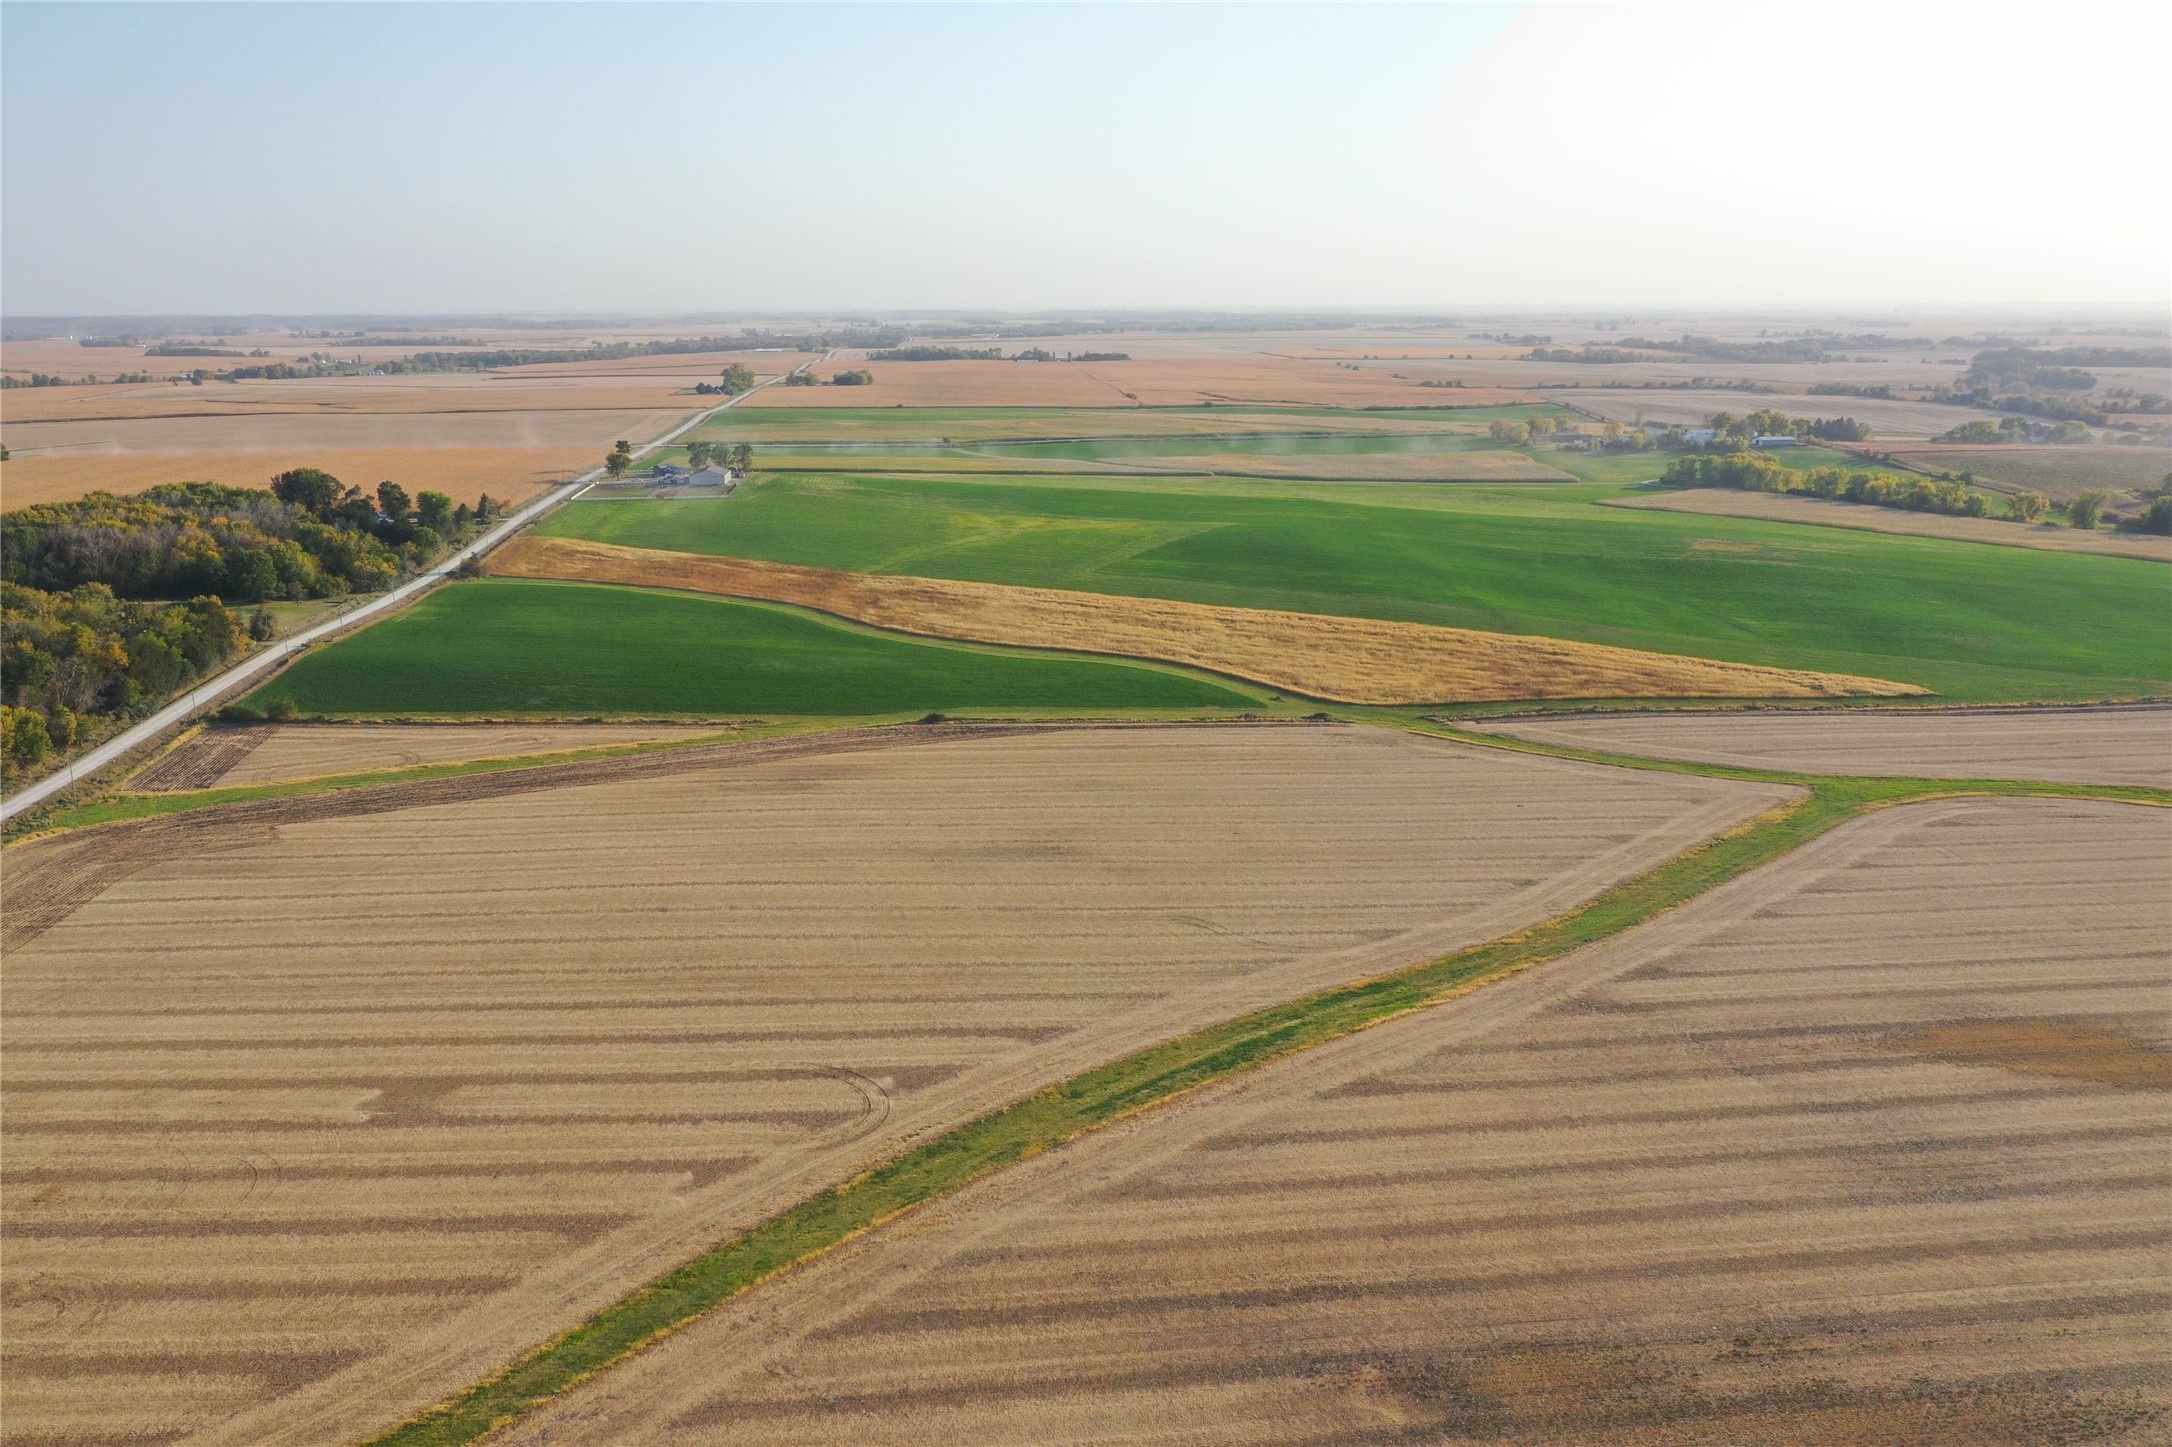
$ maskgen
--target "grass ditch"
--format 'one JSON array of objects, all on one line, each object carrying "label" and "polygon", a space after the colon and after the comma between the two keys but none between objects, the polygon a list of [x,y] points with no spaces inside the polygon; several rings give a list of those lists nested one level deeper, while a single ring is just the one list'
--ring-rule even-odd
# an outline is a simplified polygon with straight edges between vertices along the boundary
[{"label": "grass ditch", "polygon": [[367,1447],[450,1447],[475,1441],[764,1282],[992,1173],[1230,1076],[1447,1000],[1626,931],[1876,809],[1920,800],[1966,795],[2081,797],[2172,807],[2172,791],[2142,787],[1814,776],[1643,759],[1467,733],[1436,721],[1381,720],[1425,734],[1478,745],[1634,768],[1796,785],[1805,794],[1686,852],[1550,921],[1440,959],[1246,1014],[1102,1065],[958,1128],[763,1221],[630,1295],[485,1381],[370,1441]]}]

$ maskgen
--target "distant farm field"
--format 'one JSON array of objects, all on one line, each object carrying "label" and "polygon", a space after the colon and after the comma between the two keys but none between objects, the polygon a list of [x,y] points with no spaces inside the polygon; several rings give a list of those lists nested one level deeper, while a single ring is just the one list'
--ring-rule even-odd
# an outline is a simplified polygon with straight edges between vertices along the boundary
[{"label": "distant farm field", "polygon": [[1061,588],[1556,637],[1672,654],[1891,679],[1970,701],[2136,697],[2172,690],[2172,638],[2136,621],[2161,615],[2172,581],[2158,564],[1589,505],[1619,491],[1551,486],[1442,488],[1192,480],[922,479],[773,475],[725,502],[574,504],[546,520],[540,532],[662,550],[706,553],[851,570]]},{"label": "distant farm field", "polygon": [[501,501],[519,501],[599,465],[603,443],[586,446],[526,447],[298,447],[257,450],[153,451],[63,450],[36,456],[17,455],[3,465],[5,507],[76,499],[98,490],[130,495],[160,483],[202,480],[246,487],[263,487],[279,472],[298,467],[319,467],[368,490],[384,479],[398,482],[412,493],[434,489],[473,505],[484,492]]},{"label": "distant farm field", "polygon": [[811,369],[825,379],[845,369],[865,369],[875,378],[871,385],[774,390],[750,399],[751,407],[1076,407],[1185,406],[1203,403],[1250,403],[1350,407],[1423,407],[1440,403],[1442,390],[1459,392],[1473,405],[1532,401],[1528,394],[1496,388],[1425,389],[1417,376],[1400,377],[1278,357],[1216,356],[1115,362],[1023,362],[986,360],[913,362],[834,360]]},{"label": "distant farm field", "polygon": [[[1104,437],[1055,441],[859,442],[776,442],[758,448],[758,465],[770,468],[888,472],[1186,474],[1366,481],[1567,481],[1571,474],[1521,451],[1505,448],[1468,423],[1459,431],[1375,433]],[[677,461],[685,449],[675,447],[659,455]]]},{"label": "distant farm field", "polygon": [[768,606],[620,588],[489,579],[441,589],[413,608],[312,652],[258,690],[253,698],[290,697],[304,713],[371,716],[575,716],[626,713],[710,717],[876,715],[951,710],[1088,710],[1241,708],[1258,702],[1259,694],[1170,669],[1078,658],[1050,657],[887,636]]},{"label": "distant farm field", "polygon": [[1894,456],[1914,467],[1932,471],[1972,472],[1980,485],[2015,490],[2036,490],[2061,503],[2086,488],[2135,494],[2162,487],[2172,473],[2172,450],[2161,446],[2121,445],[2052,445],[2004,444],[1980,447],[1895,446]]},{"label": "distant farm field", "polygon": [[1571,416],[1549,405],[1456,406],[1433,393],[1406,409],[1345,410],[1314,407],[1234,406],[1127,406],[1115,408],[804,407],[802,389],[770,388],[760,394],[765,405],[732,409],[707,422],[696,436],[725,437],[733,441],[951,442],[1244,436],[1250,434],[1443,432],[1461,430],[1481,432],[1494,420],[1520,420],[1532,414]]},{"label": "distant farm field", "polygon": [[1870,506],[1801,495],[1712,489],[1659,492],[1611,501],[1621,507],[1761,519],[1919,537],[1952,539],[1982,544],[2075,554],[2088,554],[2172,562],[2172,537],[2107,530],[2084,531],[2045,523],[2025,524],[1992,517],[1975,518]]}]

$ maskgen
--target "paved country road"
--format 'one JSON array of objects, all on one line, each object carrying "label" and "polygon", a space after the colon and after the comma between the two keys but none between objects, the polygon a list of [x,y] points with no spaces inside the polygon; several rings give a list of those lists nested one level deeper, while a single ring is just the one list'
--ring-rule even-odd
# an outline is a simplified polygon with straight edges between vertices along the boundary
[{"label": "paved country road", "polygon": [[[242,682],[271,669],[308,646],[397,608],[442,580],[469,559],[483,554],[594,483],[604,470],[600,466],[548,492],[511,514],[499,526],[440,560],[434,567],[354,610],[249,655],[221,673],[202,682],[155,713],[55,772],[0,803],[2,822],[68,788],[165,731],[185,721]],[[637,458],[663,448],[713,416],[782,379],[773,377],[689,419],[635,450]]]}]

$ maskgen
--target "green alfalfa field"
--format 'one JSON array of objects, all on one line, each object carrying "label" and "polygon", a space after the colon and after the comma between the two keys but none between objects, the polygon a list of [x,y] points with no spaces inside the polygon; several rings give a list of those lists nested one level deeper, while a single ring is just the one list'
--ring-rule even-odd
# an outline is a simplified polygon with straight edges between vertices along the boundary
[{"label": "green alfalfa field", "polygon": [[2123,699],[2172,695],[2172,570],[2160,564],[1781,523],[1594,506],[1630,491],[1620,483],[1509,485],[1318,484],[1210,479],[942,478],[778,472],[723,500],[575,503],[544,521],[539,531],[626,545],[851,569],[1397,620],[1547,636],[1758,664],[1860,674],[1918,684],[1945,701],[1973,703]]}]

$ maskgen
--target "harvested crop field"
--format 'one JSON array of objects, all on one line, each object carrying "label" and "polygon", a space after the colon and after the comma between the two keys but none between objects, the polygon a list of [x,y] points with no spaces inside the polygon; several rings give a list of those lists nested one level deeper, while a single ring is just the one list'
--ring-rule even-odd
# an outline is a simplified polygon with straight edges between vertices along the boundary
[{"label": "harvested crop field", "polygon": [[[702,377],[666,380],[638,374],[525,378],[514,374],[457,373],[426,379],[357,377],[180,387],[164,384],[8,390],[0,411],[7,425],[271,415],[339,416],[660,408],[682,405],[681,389]],[[684,397],[683,404],[692,411],[696,398]]]},{"label": "harvested crop field", "polygon": [[1484,431],[1492,419],[1520,419],[1534,412],[1568,416],[1552,406],[1462,407],[1433,402],[1418,409],[1346,410],[1195,405],[1162,407],[854,408],[839,405],[803,407],[804,389],[769,388],[752,404],[728,410],[707,422],[696,435],[754,442],[962,442],[1332,434],[1375,435]]},{"label": "harvested crop field", "polygon": [[262,488],[277,473],[301,466],[319,467],[367,488],[384,479],[399,482],[411,492],[437,489],[471,505],[484,493],[503,501],[520,501],[598,465],[605,443],[576,447],[335,447],[226,451],[113,451],[87,448],[26,457],[19,454],[0,466],[6,508],[77,499],[99,489],[128,495],[164,482],[203,480]]},{"label": "harvested crop field", "polygon": [[60,1444],[180,1435],[247,1444],[357,1439],[477,1377],[733,1230],[924,1135],[1108,1057],[1259,1004],[1436,955],[1549,915],[1787,797],[1784,789],[1523,758],[1349,726],[1069,729],[902,728],[662,753],[260,803],[61,836],[8,850],[5,1003],[8,1333],[4,1440]]},{"label": "harvested crop field", "polygon": [[1640,415],[1654,425],[1700,426],[1712,414],[1724,411],[1740,416],[1762,407],[1778,408],[1792,416],[1848,416],[1872,426],[1879,442],[1908,438],[1925,439],[1971,420],[1998,420],[1999,413],[1948,404],[1839,396],[1783,395],[1712,390],[1578,388],[1541,394],[1609,419],[1635,423]]},{"label": "harvested crop field", "polygon": [[354,448],[517,448],[583,446],[607,448],[620,437],[638,441],[655,436],[697,411],[696,403],[708,400],[690,397],[681,405],[651,403],[629,408],[507,409],[324,413],[274,412],[136,419],[10,423],[7,428],[11,453],[32,459],[78,451],[145,452],[327,451]]},{"label": "harvested crop field", "polygon": [[1932,445],[1898,445],[1889,449],[1899,461],[1927,471],[1973,472],[1980,484],[2014,490],[2036,490],[2061,503],[2083,490],[2092,488],[2137,494],[2159,488],[2172,471],[2172,450],[2162,446],[2104,444],[2035,446],[2010,443],[1978,447],[1952,447]]},{"label": "harvested crop field", "polygon": [[812,369],[826,379],[841,370],[864,368],[874,376],[873,384],[845,387],[771,388],[749,399],[748,407],[1068,407],[1195,406],[1205,403],[1257,403],[1351,408],[1481,406],[1537,402],[1530,394],[1499,388],[1425,388],[1418,381],[1281,358],[1207,357],[1099,363],[1024,363],[1005,361],[858,362],[839,360]]},{"label": "harvested crop field", "polygon": [[2003,1447],[2160,1442],[2168,1416],[2166,1058],[2172,903],[2162,889],[2172,811],[2100,803],[1972,800],[1920,804],[1871,815],[1640,929],[1462,999],[1273,1064],[1014,1168],[765,1286],[578,1388],[506,1435],[510,1443],[1425,1443],[1693,1447]]},{"label": "harvested crop field", "polygon": [[1573,476],[1515,451],[1443,450],[1438,452],[1352,453],[1327,452],[1278,454],[1255,452],[1190,453],[1162,458],[1132,457],[1107,459],[1101,465],[1106,469],[1274,478],[1399,482],[1574,482]]},{"label": "harvested crop field", "polygon": [[2090,710],[2047,709],[1964,712],[1839,711],[1819,712],[1623,714],[1479,723],[1470,726],[1536,742],[1682,761],[1808,773],[2075,782],[2172,788],[2172,705]]},{"label": "harvested crop field", "polygon": [[1528,698],[1901,696],[1924,690],[1887,681],[1686,658],[1542,638],[1409,624],[950,580],[852,573],[796,565],[622,547],[573,538],[527,535],[494,552],[489,568],[501,576],[644,585],[792,603],[902,632],[996,644],[1081,651],[1181,663],[1320,698],[1353,703],[1412,704]]},{"label": "harvested crop field", "polygon": [[164,754],[127,781],[128,789],[150,792],[266,784],[376,770],[554,753],[647,742],[696,738],[720,732],[713,725],[599,724],[460,725],[334,724],[212,726]]},{"label": "harvested crop field", "polygon": [[1760,519],[2061,552],[2172,561],[2172,538],[2107,531],[2084,532],[2072,528],[1916,512],[1796,495],[1698,488],[1632,498],[1603,500],[1606,506]]}]

